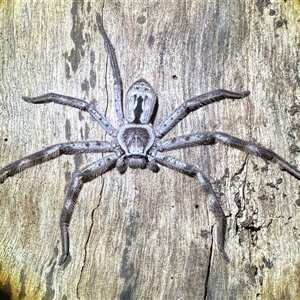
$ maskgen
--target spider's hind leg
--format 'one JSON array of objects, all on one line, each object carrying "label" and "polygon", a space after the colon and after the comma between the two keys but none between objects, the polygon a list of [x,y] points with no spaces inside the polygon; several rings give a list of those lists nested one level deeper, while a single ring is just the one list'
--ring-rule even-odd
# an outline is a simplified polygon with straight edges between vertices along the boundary
[{"label": "spider's hind leg", "polygon": [[156,130],[156,137],[161,138],[167,134],[177,124],[190,113],[200,108],[213,103],[226,99],[241,99],[248,96],[251,93],[248,91],[238,92],[234,92],[226,90],[221,89],[214,91],[201,95],[197,96],[186,101],[176,108],[169,117],[164,122],[160,124]]},{"label": "spider's hind leg", "polygon": [[103,26],[103,23],[100,14],[97,13],[96,16],[97,25],[100,32],[104,40],[105,48],[110,60],[112,71],[114,83],[114,89],[113,87],[114,95],[114,101],[117,118],[118,123],[120,126],[124,124],[124,117],[122,104],[123,92],[123,86],[118,64],[114,48]]},{"label": "spider's hind leg", "polygon": [[100,125],[109,135],[113,136],[117,136],[117,130],[109,123],[107,119],[100,114],[92,105],[83,100],[63,95],[52,93],[48,93],[37,97],[32,97],[22,96],[23,100],[29,103],[36,104],[46,104],[51,102],[72,107],[88,112]]}]

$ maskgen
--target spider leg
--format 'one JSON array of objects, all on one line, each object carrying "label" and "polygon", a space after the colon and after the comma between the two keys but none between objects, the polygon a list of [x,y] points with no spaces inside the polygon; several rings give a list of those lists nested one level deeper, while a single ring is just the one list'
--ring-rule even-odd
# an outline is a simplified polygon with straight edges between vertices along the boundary
[{"label": "spider leg", "polygon": [[16,161],[8,165],[0,170],[0,183],[2,183],[9,177],[11,177],[20,172],[26,169],[58,157],[62,155],[68,155],[84,153],[100,153],[113,151],[113,146],[111,143],[104,141],[81,141],[79,142],[73,142],[57,144],[49,147],[43,150]]},{"label": "spider leg", "polygon": [[212,145],[218,143],[218,142],[227,146],[238,149],[247,153],[252,154],[272,162],[277,163],[282,171],[286,171],[300,181],[300,171],[295,168],[295,167],[286,161],[276,153],[262,146],[254,144],[221,132],[206,132],[204,133],[198,133],[176,137],[162,142],[161,149],[162,151],[166,151],[175,149],[195,146],[200,145]]},{"label": "spider leg", "polygon": [[176,125],[191,112],[209,104],[225,99],[240,99],[246,97],[251,93],[248,91],[246,91],[239,93],[220,89],[220,90],[213,91],[202,95],[197,96],[188,100],[183,103],[173,111],[169,118],[159,125],[156,131],[156,135],[159,139],[165,135]]},{"label": "spider leg", "polygon": [[96,13],[96,19],[98,28],[104,40],[105,48],[110,60],[114,82],[114,100],[117,119],[119,126],[123,125],[124,123],[124,118],[122,104],[122,94],[123,90],[122,81],[115,53],[114,47],[113,47],[111,42],[107,35],[107,34],[103,26],[103,23],[100,14]]},{"label": "spider leg", "polygon": [[220,204],[219,203],[211,185],[208,179],[199,169],[192,165],[184,162],[171,156],[168,156],[160,152],[156,152],[155,156],[153,156],[156,162],[164,166],[182,173],[191,177],[197,177],[204,191],[208,197],[210,207],[213,213],[216,220],[216,235],[217,239],[216,241],[217,247],[222,257],[225,261],[229,261],[228,255],[226,253],[224,248],[225,242],[226,223],[226,219],[224,213]]},{"label": "spider leg", "polygon": [[49,93],[36,97],[28,97],[22,96],[23,100],[29,103],[37,104],[41,104],[53,102],[55,103],[73,107],[77,108],[84,111],[87,111],[100,125],[108,134],[115,137],[117,134],[117,130],[109,123],[107,119],[100,114],[92,105],[83,100],[67,96],[57,94],[53,93]]},{"label": "spider leg", "polygon": [[101,175],[115,167],[116,162],[119,156],[115,154],[111,154],[93,163],[79,171],[74,175],[66,198],[64,204],[61,214],[60,221],[61,234],[62,242],[62,253],[61,257],[59,261],[59,265],[62,265],[66,260],[69,254],[69,234],[68,229],[70,222],[77,200],[79,194],[82,188],[85,183],[90,181]]}]

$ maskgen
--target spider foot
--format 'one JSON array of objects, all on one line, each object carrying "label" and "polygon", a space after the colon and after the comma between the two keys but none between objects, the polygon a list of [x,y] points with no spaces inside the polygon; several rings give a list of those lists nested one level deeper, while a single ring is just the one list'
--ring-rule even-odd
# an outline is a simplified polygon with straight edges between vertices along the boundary
[{"label": "spider foot", "polygon": [[0,175],[0,184],[4,183],[4,182],[7,178],[8,176],[6,172],[1,172]]},{"label": "spider foot", "polygon": [[250,95],[250,91],[243,91],[242,93],[241,91],[242,98],[246,97]]},{"label": "spider foot", "polygon": [[59,260],[58,265],[61,266],[65,263],[69,255],[68,253],[66,254],[62,254]]},{"label": "spider foot", "polygon": [[22,99],[27,102],[31,102],[31,98],[27,96],[22,96]]},{"label": "spider foot", "polygon": [[[220,255],[226,262],[230,262],[230,260],[226,252],[225,251],[225,241],[226,229],[227,225],[226,218],[222,209],[222,208],[214,194],[212,188],[211,191],[211,201],[212,199],[211,205],[212,211],[216,219],[215,218],[215,223],[212,227],[212,232],[213,244],[215,244],[218,251]],[[201,178],[201,174],[198,174],[198,178],[202,179]]]},{"label": "spider foot", "polygon": [[218,250],[221,256],[226,262],[230,262],[230,260],[227,254],[224,249],[225,248],[222,249],[218,248]]},{"label": "spider foot", "polygon": [[[43,103],[47,103],[52,101],[45,101],[47,100],[47,97],[44,97],[49,95],[51,94],[47,94],[39,97],[34,97],[22,96],[22,99],[26,102],[36,104]],[[46,98],[46,100],[44,99]]]},{"label": "spider foot", "polygon": [[51,93],[49,93],[41,96],[35,97],[22,96],[22,99],[26,102],[35,104],[46,103],[52,102],[54,101],[50,98],[54,96],[55,98],[55,95]]}]

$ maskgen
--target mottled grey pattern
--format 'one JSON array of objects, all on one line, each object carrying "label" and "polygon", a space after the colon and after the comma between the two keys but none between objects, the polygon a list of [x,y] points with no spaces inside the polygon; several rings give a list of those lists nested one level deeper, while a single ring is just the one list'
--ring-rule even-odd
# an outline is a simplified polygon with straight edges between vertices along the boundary
[{"label": "mottled grey pattern", "polygon": [[147,81],[143,79],[136,81],[127,92],[125,99],[125,115],[123,111],[123,88],[118,65],[114,49],[105,31],[99,13],[96,17],[99,30],[104,40],[105,47],[111,63],[114,82],[114,104],[119,128],[117,129],[90,104],[80,99],[51,93],[36,97],[22,97],[27,103],[42,104],[52,102],[73,107],[88,112],[111,137],[112,141],[90,141],[70,142],[54,145],[10,164],[0,170],[0,183],[25,169],[50,160],[64,154],[68,155],[84,153],[112,153],[91,164],[74,174],[65,200],[60,219],[62,242],[62,255],[58,265],[64,264],[69,254],[69,236],[68,229],[78,196],[84,184],[116,167],[121,174],[126,172],[127,168],[147,168],[155,173],[159,171],[159,164],[189,176],[197,178],[208,198],[209,205],[216,219],[217,247],[222,257],[227,261],[230,261],[224,249],[226,226],[226,220],[222,209],[207,177],[196,166],[194,166],[162,152],[201,145],[211,145],[218,142],[223,144],[260,157],[278,164],[285,171],[300,180],[300,172],[278,155],[272,151],[221,132],[202,132],[175,137],[165,140],[161,140],[169,131],[191,112],[204,106],[227,98],[234,99],[242,99],[251,93],[247,91],[239,93],[223,90],[219,90],[204,94],[187,100],[172,112],[170,116],[155,129],[152,124],[157,103],[157,96],[153,89]]}]

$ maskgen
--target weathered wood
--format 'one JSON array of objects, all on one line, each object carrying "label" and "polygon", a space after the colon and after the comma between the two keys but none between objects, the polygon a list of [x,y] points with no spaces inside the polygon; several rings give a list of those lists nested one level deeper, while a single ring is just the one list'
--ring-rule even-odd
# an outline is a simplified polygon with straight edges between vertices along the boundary
[{"label": "weathered wood", "polygon": [[[57,266],[61,248],[59,226],[59,215],[72,173],[100,156],[88,155],[63,157],[25,171],[0,185],[1,216],[0,227],[0,295],[10,295],[13,299],[299,299],[300,244],[299,239],[300,207],[299,182],[273,165],[234,149],[217,145],[212,147],[197,147],[171,153],[198,166],[210,177],[228,219],[226,250],[232,262],[224,262],[216,250],[211,232],[213,220],[208,211],[206,197],[197,181],[163,168],[158,174],[139,170],[130,170],[122,176],[115,170],[85,185],[70,226],[72,260],[65,269]],[[5,0],[0,2],[0,60],[2,64],[0,86],[0,167],[47,146],[64,141],[92,139],[110,139],[86,113],[53,104],[35,106],[22,101],[21,95],[36,96],[50,91],[81,98],[92,103],[116,126],[112,100],[112,78],[102,39],[96,28],[95,12],[103,13],[104,25],[115,47],[125,90],[141,76],[150,82],[159,95],[159,108],[156,125],[187,98],[222,87],[234,91],[251,90],[250,97],[240,100],[226,100],[206,107],[188,116],[168,136],[199,131],[223,131],[247,140],[256,141],[278,153],[295,165],[300,165],[299,153],[300,69],[299,59],[300,1],[244,1],[238,0],[210,1],[107,1],[95,4],[89,1],[15,1]]]}]

